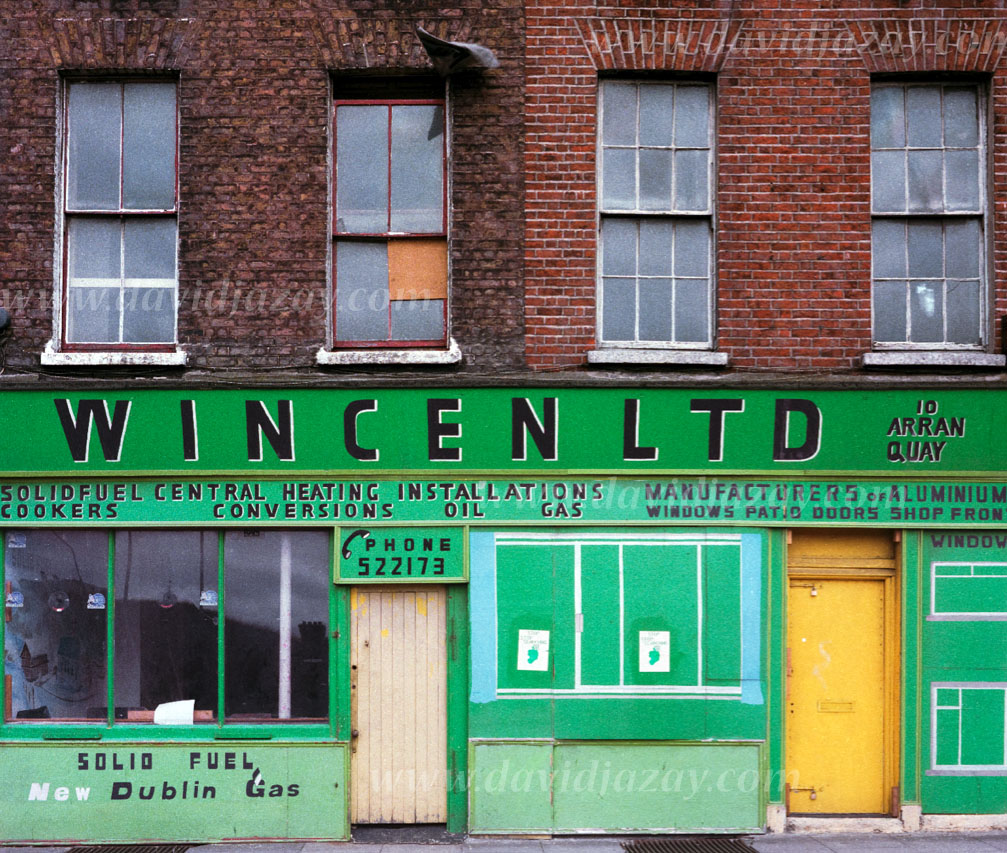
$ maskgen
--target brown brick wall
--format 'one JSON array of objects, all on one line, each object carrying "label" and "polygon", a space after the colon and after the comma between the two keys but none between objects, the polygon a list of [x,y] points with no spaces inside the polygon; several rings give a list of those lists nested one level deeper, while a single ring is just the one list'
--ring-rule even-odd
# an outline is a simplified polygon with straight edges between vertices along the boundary
[{"label": "brown brick wall", "polygon": [[717,346],[739,370],[842,372],[854,369],[870,346],[870,208],[869,93],[873,74],[967,72],[989,81],[996,116],[988,138],[993,157],[995,216],[994,318],[1007,309],[1007,290],[1001,285],[1007,259],[1005,191],[1007,187],[1007,97],[1001,55],[1007,42],[1007,16],[993,2],[811,2],[807,0],[704,2],[641,0],[548,2],[528,0],[526,317],[528,362],[534,369],[551,370],[582,365],[595,343],[596,137],[595,113],[598,75],[628,71],[682,76],[715,74],[718,101]]},{"label": "brown brick wall", "polygon": [[432,68],[413,33],[417,23],[442,36],[480,42],[497,52],[501,68],[451,80],[453,247],[452,333],[467,357],[461,371],[511,369],[524,363],[521,260],[523,254],[521,148],[523,25],[521,3],[511,0],[486,5],[471,0],[446,6],[407,0],[286,0],[198,3],[193,0],[104,0],[100,2],[9,0],[0,3],[0,270],[0,301],[15,317],[7,355],[8,373],[37,371],[40,351],[52,335],[55,173],[60,75],[77,72],[150,72],[176,75],[180,82],[180,282],[179,337],[194,369],[313,369],[315,352],[326,342],[328,261],[328,96],[332,73],[385,69],[413,72]]}]

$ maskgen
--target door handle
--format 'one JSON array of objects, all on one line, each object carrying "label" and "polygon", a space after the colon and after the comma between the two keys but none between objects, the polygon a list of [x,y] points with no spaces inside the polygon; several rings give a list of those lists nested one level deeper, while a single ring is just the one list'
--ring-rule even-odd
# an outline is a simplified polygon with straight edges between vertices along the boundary
[{"label": "door handle", "polygon": [[359,737],[359,730],[355,729],[351,729],[351,738],[355,739]]}]

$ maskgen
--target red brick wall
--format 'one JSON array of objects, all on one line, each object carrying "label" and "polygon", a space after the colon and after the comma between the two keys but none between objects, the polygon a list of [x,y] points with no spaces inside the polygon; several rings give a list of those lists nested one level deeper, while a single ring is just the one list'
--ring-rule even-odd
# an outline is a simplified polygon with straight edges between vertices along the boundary
[{"label": "red brick wall", "polygon": [[1001,55],[1007,42],[1007,19],[993,2],[812,2],[805,0],[706,2],[631,0],[549,2],[530,0],[527,5],[527,174],[526,295],[527,354],[530,367],[546,370],[582,365],[595,343],[596,139],[595,113],[598,75],[623,71],[658,72],[681,76],[715,73],[718,111],[717,346],[738,370],[849,371],[871,346],[869,95],[872,73],[970,72],[990,81],[996,116],[988,136],[994,163],[995,235],[994,318],[1007,309],[1007,292],[1001,283],[1006,265],[1007,117]]},{"label": "red brick wall", "polygon": [[180,82],[180,282],[179,339],[195,369],[314,368],[314,353],[326,343],[328,289],[328,129],[330,77],[335,72],[387,70],[428,71],[432,69],[413,32],[417,23],[444,37],[481,42],[497,52],[501,68],[452,80],[453,333],[467,358],[462,370],[511,369],[524,361],[520,131],[523,78],[522,4],[516,0],[485,4],[471,0],[448,5],[408,0],[240,0],[206,3],[190,0],[1,0],[0,18],[0,303],[13,312],[14,326],[8,349],[8,372],[38,370],[40,352],[52,335],[53,263],[56,221],[54,195],[60,74],[76,72],[150,72],[176,75]]}]

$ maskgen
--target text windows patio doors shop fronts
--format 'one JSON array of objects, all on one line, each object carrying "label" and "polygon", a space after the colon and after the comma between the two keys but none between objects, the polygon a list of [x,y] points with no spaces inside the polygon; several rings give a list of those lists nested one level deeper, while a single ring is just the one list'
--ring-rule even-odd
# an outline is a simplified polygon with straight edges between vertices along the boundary
[{"label": "text windows patio doors shop fronts", "polygon": [[398,90],[399,97],[378,99],[359,95],[360,85],[338,84],[334,112],[334,342],[337,347],[444,347],[447,337],[448,281],[445,104],[442,93],[429,85],[403,82],[397,85],[392,83],[371,90],[385,95]]},{"label": "text windows patio doors shop fronts", "polygon": [[982,349],[987,338],[986,279],[986,170],[985,127],[982,91],[978,85],[886,83],[873,86],[871,108],[873,244],[873,337],[878,349]]},{"label": "text windows patio doors shop fronts", "polygon": [[606,346],[709,349],[713,341],[712,311],[713,177],[713,89],[706,84],[608,80],[602,81],[599,162],[600,263],[598,310],[598,340]]},{"label": "text windows patio doors shop fronts", "polygon": [[178,722],[182,723],[324,721],[328,718],[328,619],[331,570],[329,536],[325,531],[93,530],[7,530],[4,537],[4,575],[6,595],[4,699],[6,721],[44,720],[119,723]]},{"label": "text windows patio doors shop fronts", "polygon": [[121,347],[166,347],[176,341],[177,267],[177,85],[171,81],[103,81],[81,80],[66,83],[63,203],[64,232],[63,343],[70,348]]}]

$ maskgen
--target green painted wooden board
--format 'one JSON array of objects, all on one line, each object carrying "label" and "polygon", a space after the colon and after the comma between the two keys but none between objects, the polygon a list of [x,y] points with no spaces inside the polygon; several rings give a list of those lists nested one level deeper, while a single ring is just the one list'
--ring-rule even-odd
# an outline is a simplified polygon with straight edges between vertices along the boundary
[{"label": "green painted wooden board", "polygon": [[579,743],[519,742],[472,743],[471,832],[491,833],[548,831],[557,832],[621,832],[694,831],[729,832],[758,831],[762,824],[763,802],[759,772],[760,744]]},{"label": "green painted wooden board", "polygon": [[6,759],[0,767],[0,811],[4,816],[4,839],[9,842],[95,842],[186,841],[265,838],[343,839],[348,837],[346,770],[346,753],[344,745],[251,745],[219,742],[168,746],[136,743],[16,744],[4,744]]}]

